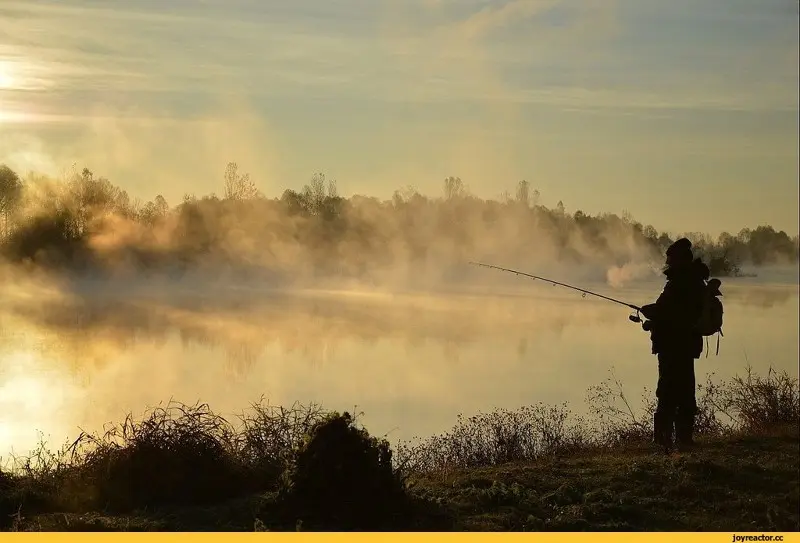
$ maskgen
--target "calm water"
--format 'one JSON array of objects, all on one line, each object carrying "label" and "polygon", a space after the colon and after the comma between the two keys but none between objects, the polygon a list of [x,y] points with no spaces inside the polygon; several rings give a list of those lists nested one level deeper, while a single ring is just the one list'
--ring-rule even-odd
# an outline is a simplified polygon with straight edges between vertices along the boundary
[{"label": "calm water", "polygon": [[[171,398],[190,404],[200,399],[222,414],[237,412],[262,396],[274,404],[315,401],[331,409],[364,411],[363,421],[371,432],[402,439],[445,431],[458,415],[541,402],[568,403],[575,411],[582,412],[587,388],[614,374],[633,398],[655,384],[656,369],[647,334],[628,320],[628,309],[549,286],[521,280],[501,288],[463,290],[435,295],[323,291],[275,292],[255,285],[223,288],[182,285],[134,288],[118,285],[91,285],[69,291],[46,287],[4,289],[5,304],[0,314],[0,455],[28,451],[43,433],[50,443],[60,444],[83,428],[93,430]],[[697,362],[698,381],[711,372],[722,378],[742,372],[748,361],[759,373],[771,366],[798,375],[798,285],[794,271],[779,277],[725,281],[725,325],[719,356],[713,355],[716,344],[712,339],[710,356]],[[622,290],[595,284],[599,291],[636,303],[647,303],[660,292],[660,281],[648,281]]]}]

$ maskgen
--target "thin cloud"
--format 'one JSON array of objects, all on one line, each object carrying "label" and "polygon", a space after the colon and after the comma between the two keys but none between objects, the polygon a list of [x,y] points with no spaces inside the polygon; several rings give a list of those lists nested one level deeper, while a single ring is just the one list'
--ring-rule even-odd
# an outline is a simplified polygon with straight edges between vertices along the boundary
[{"label": "thin cloud", "polygon": [[517,23],[536,16],[562,3],[562,0],[513,0],[503,3],[493,3],[486,6],[466,19],[451,26],[453,30],[465,39],[475,39],[483,37],[492,31],[498,30],[513,22]]}]

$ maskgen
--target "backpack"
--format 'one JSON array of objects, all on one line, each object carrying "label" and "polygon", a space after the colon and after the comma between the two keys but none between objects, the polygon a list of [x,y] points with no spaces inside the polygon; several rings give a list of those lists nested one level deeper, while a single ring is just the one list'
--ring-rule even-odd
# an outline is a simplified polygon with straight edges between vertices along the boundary
[{"label": "backpack", "polygon": [[[723,304],[719,298],[722,294],[719,289],[721,282],[719,279],[711,279],[706,284],[703,294],[701,315],[697,325],[698,330],[705,338],[718,334],[716,354],[718,355],[719,349],[719,337],[724,335],[722,331],[723,319]],[[708,347],[708,338],[706,342]]]}]

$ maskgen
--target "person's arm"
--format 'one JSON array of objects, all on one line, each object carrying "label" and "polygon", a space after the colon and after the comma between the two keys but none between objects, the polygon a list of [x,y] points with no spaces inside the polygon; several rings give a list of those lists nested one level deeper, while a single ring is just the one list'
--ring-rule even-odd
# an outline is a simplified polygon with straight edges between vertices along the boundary
[{"label": "person's arm", "polygon": [[664,289],[655,302],[642,307],[641,311],[645,318],[659,325],[665,325],[669,326],[675,322],[678,317],[677,312],[680,305],[674,285],[668,282]]}]

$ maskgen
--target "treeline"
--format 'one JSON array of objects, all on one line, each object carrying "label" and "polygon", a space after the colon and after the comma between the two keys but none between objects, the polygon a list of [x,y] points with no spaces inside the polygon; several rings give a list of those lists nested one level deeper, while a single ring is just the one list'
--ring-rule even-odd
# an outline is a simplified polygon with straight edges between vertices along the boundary
[{"label": "treeline", "polygon": [[670,234],[639,222],[626,213],[590,215],[579,211],[567,213],[562,202],[549,209],[539,202],[540,194],[526,181],[519,181],[514,196],[506,192],[499,200],[475,198],[458,177],[445,178],[441,197],[428,197],[410,188],[396,191],[390,201],[358,195],[345,199],[337,194],[335,182],[318,173],[300,190],[286,189],[278,199],[262,195],[248,174],[242,174],[235,163],[229,163],[223,177],[222,196],[211,194],[200,197],[188,194],[174,207],[160,195],[145,203],[129,197],[126,191],[87,169],[57,181],[34,176],[24,180],[7,166],[0,166],[0,236],[4,258],[15,262],[27,261],[46,266],[74,268],[132,266],[140,270],[162,266],[186,267],[212,263],[245,269],[252,266],[295,274],[301,268],[311,273],[359,278],[377,269],[412,268],[434,262],[439,267],[477,257],[502,257],[506,263],[540,261],[578,264],[587,262],[616,265],[645,260],[657,261],[678,235],[689,236],[715,276],[738,275],[742,264],[763,265],[798,261],[798,238],[768,226],[742,229],[738,234],[723,233],[716,239],[701,233]]}]

